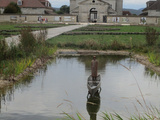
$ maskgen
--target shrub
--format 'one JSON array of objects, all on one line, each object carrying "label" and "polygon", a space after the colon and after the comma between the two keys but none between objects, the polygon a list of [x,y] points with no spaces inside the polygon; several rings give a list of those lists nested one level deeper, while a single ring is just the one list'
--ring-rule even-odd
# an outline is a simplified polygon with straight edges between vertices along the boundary
[{"label": "shrub", "polygon": [[21,32],[20,43],[21,41],[22,51],[23,49],[25,53],[28,54],[33,51],[33,50],[35,47],[37,41],[36,40],[32,32],[31,33],[31,28],[27,27],[28,28],[21,29],[20,34]]},{"label": "shrub", "polygon": [[115,40],[111,43],[111,47],[110,45],[111,49],[115,50],[119,50],[123,49],[124,46],[121,44],[117,42],[119,41]]},{"label": "shrub", "polygon": [[90,49],[94,49],[95,50],[99,49],[100,46],[99,43],[95,42],[97,41],[92,40],[88,40],[83,42],[82,42],[79,44],[80,48]]},{"label": "shrub", "polygon": [[37,33],[36,40],[37,38],[37,43],[41,44],[45,44],[45,42],[47,35],[47,30],[45,29],[41,29],[39,33],[38,35]]},{"label": "shrub", "polygon": [[153,28],[149,27],[146,27],[146,31],[145,29],[146,35],[146,39],[147,45],[151,46],[156,44],[156,42],[158,39],[159,35],[157,31]]},{"label": "shrub", "polygon": [[6,59],[7,58],[8,46],[5,40],[6,39],[0,39],[0,54],[1,52],[0,57],[0,61]]}]

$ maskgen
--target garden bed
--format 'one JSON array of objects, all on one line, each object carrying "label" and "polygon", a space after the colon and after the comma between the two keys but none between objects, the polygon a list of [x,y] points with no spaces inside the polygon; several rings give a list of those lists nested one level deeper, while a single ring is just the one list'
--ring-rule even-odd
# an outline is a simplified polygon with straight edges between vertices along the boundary
[{"label": "garden bed", "polygon": [[87,28],[77,29],[80,31],[116,31],[121,29],[119,28],[104,28],[92,27],[94,28],[90,27],[92,28]]},{"label": "garden bed", "polygon": [[[67,32],[65,33],[61,34],[63,35],[145,35],[148,33],[144,32]],[[160,31],[159,33],[156,33],[160,35]]]}]

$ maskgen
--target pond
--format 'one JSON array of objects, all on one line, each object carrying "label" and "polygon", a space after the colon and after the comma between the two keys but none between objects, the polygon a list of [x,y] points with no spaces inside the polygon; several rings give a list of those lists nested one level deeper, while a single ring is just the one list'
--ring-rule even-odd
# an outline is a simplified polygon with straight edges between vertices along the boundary
[{"label": "pond", "polygon": [[[159,93],[160,89],[160,77],[155,73],[148,69],[143,65],[135,61],[131,58],[126,57],[122,56],[98,56],[97,59],[99,61],[98,72],[101,76],[102,81],[101,85],[102,91],[97,95],[96,99],[87,99],[87,95],[88,91],[87,86],[87,79],[91,72],[90,66],[91,62],[92,56],[83,56],[79,57],[58,57],[49,64],[44,68],[40,70],[33,76],[21,81],[13,86],[0,91],[1,98],[0,101],[1,102],[0,106],[1,110],[0,117],[1,120],[54,120],[64,118],[64,112],[71,115],[76,115],[76,113],[79,113],[88,120],[89,120],[90,116],[95,119],[99,120],[103,119],[101,118],[102,112],[117,112],[125,118],[130,115],[132,115],[138,112],[145,112],[145,102],[150,108],[150,104],[151,105],[159,109],[160,107],[160,97]],[[145,101],[146,102],[142,101],[144,96]],[[141,89],[139,91],[138,85]],[[141,91],[143,95],[142,98]]]}]

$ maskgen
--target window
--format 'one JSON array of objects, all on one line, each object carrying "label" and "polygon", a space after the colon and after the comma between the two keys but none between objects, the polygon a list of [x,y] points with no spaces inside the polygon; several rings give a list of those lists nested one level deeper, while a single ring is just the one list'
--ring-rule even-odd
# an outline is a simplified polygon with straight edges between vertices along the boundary
[{"label": "window", "polygon": [[18,0],[17,3],[18,6],[22,5],[22,0]]}]

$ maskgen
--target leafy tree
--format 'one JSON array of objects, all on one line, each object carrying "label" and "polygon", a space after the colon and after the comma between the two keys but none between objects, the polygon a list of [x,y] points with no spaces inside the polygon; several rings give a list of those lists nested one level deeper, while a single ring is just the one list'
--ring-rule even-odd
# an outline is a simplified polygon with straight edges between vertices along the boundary
[{"label": "leafy tree", "polygon": [[4,13],[21,13],[21,8],[14,2],[12,2],[5,8]]},{"label": "leafy tree", "polygon": [[65,14],[61,11],[58,11],[55,13],[60,14]]},{"label": "leafy tree", "polygon": [[65,5],[64,5],[60,7],[60,11],[62,11],[64,13],[69,13],[69,6]]},{"label": "leafy tree", "polygon": [[65,14],[65,13],[69,14],[70,10],[69,12],[70,7],[66,5],[64,5],[60,7],[60,11],[57,11],[57,14]]}]

